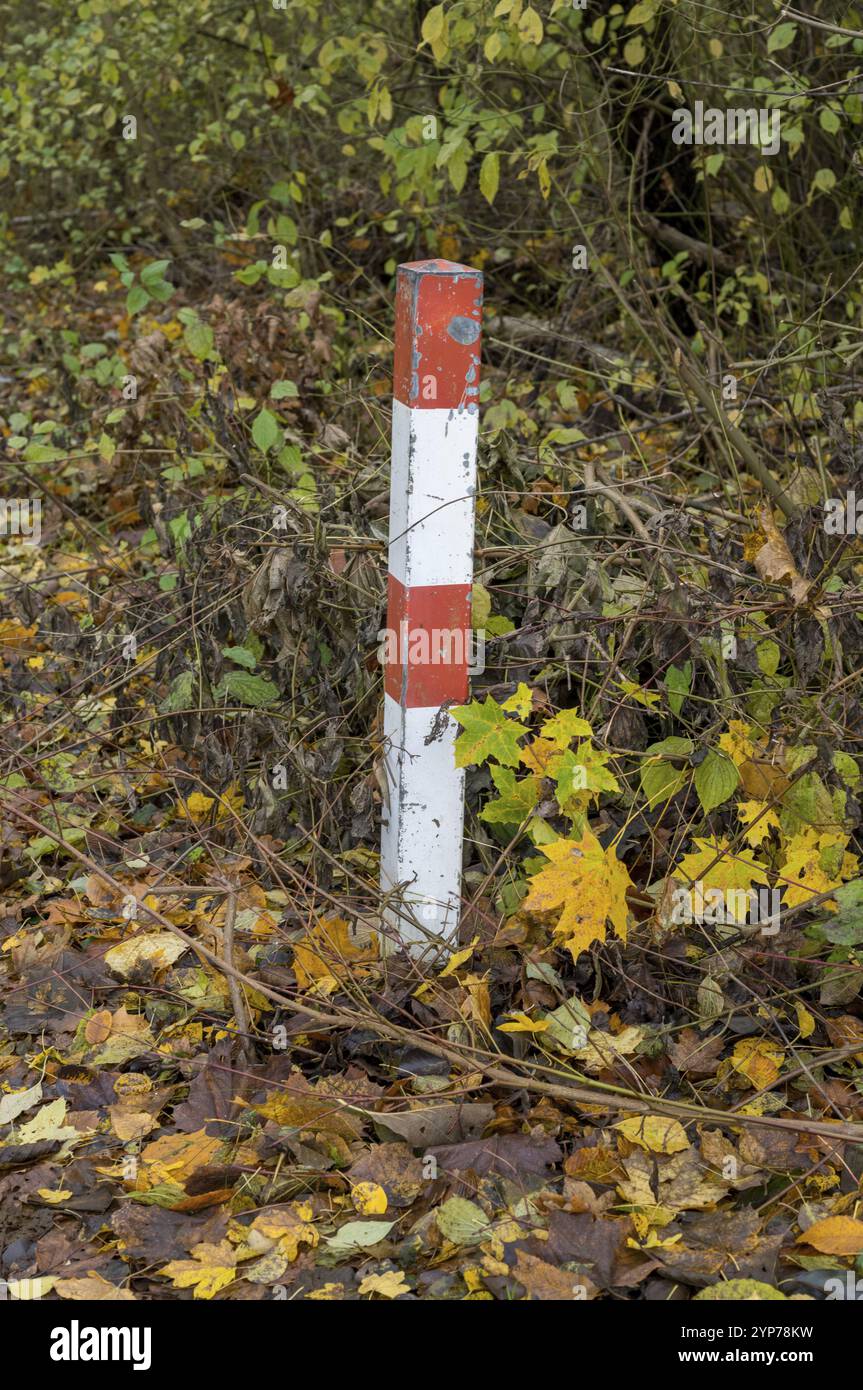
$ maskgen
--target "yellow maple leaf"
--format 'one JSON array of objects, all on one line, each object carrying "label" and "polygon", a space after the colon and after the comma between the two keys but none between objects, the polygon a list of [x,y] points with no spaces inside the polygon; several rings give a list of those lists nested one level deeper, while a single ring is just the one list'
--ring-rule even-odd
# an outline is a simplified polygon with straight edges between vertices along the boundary
[{"label": "yellow maple leaf", "polygon": [[771,1085],[778,1080],[784,1055],[781,1048],[769,1039],[763,1038],[743,1038],[736,1043],[730,1062],[730,1067],[748,1080],[754,1089],[761,1090]]},{"label": "yellow maple leaf", "polygon": [[514,694],[501,704],[501,708],[505,711],[515,713],[520,721],[525,719],[531,714],[533,703],[533,693],[524,682],[520,682]]},{"label": "yellow maple leaf", "polygon": [[350,973],[353,967],[368,964],[376,959],[378,954],[377,940],[373,937],[363,941],[352,934],[348,922],[342,918],[320,919],[307,931],[303,940],[295,943],[293,969],[300,989],[308,988],[313,982],[331,978],[339,979]]},{"label": "yellow maple leaf", "polygon": [[737,815],[745,827],[744,836],[747,844],[756,849],[769,837],[771,829],[780,830],[779,819],[775,811],[769,808],[768,802],[756,800],[748,800],[739,803],[737,807]]},{"label": "yellow maple leaf", "polygon": [[546,721],[542,727],[541,736],[561,751],[567,749],[573,737],[588,738],[592,737],[592,728],[589,722],[578,715],[575,709],[570,708],[561,711]]},{"label": "yellow maple leaf", "polygon": [[388,1298],[395,1298],[411,1292],[403,1271],[388,1271],[383,1274],[374,1274],[366,1276],[359,1286],[359,1295],[370,1295],[375,1294]]},{"label": "yellow maple leaf", "polygon": [[700,883],[706,887],[719,889],[728,895],[725,906],[726,917],[738,922],[745,921],[750,904],[748,893],[754,883],[768,884],[764,866],[747,853],[743,855],[733,853],[726,838],[712,839],[693,837],[696,850],[682,858],[674,876],[686,878],[693,884]]},{"label": "yellow maple leaf", "polygon": [[[780,872],[780,884],[784,884],[783,905],[786,910],[807,902],[813,897],[839,886],[846,876],[844,858],[853,860],[853,856],[844,856],[838,877],[827,873],[823,865],[823,855],[832,848],[845,845],[848,837],[831,830],[824,831],[811,827],[805,827],[787,843],[785,860]],[[824,904],[826,908],[835,909],[835,902],[829,901]],[[857,870],[851,867],[852,874]]]},{"label": "yellow maple leaf", "polygon": [[521,752],[521,762],[537,775],[544,776],[551,776],[556,763],[560,761],[564,752],[554,740],[537,735]]},{"label": "yellow maple leaf", "polygon": [[606,935],[606,922],[610,919],[620,937],[626,941],[627,921],[626,893],[632,883],[625,865],[617,859],[613,846],[605,850],[590,830],[586,828],[581,841],[563,839],[541,847],[543,853],[551,862],[533,877],[523,907],[530,911],[551,911],[557,908],[563,909],[554,930],[575,959],[594,941],[603,941]]},{"label": "yellow maple leaf", "polygon": [[752,738],[752,729],[748,723],[738,720],[730,720],[728,727],[728,731],[720,736],[718,741],[719,747],[732,761],[739,769],[743,763],[757,756],[759,750]]},{"label": "yellow maple leaf", "polygon": [[217,1245],[205,1242],[196,1245],[192,1250],[193,1260],[172,1261],[158,1272],[172,1279],[174,1287],[179,1289],[193,1287],[195,1299],[212,1299],[217,1292],[233,1282],[237,1275],[236,1265],[237,1255],[228,1242],[223,1240]]},{"label": "yellow maple leaf", "polygon": [[257,1216],[245,1233],[249,1249],[254,1255],[276,1250],[292,1262],[297,1259],[300,1243],[315,1248],[319,1242],[319,1236],[312,1223],[313,1211],[310,1203],[297,1201],[286,1206],[267,1211]]}]

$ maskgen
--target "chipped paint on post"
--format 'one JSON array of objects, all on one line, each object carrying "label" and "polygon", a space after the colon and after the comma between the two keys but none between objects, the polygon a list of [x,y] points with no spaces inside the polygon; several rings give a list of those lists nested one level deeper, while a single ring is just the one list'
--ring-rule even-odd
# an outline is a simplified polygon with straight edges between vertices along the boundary
[{"label": "chipped paint on post", "polygon": [[[482,273],[448,261],[430,260],[400,265],[397,279],[387,629],[421,639],[386,662],[384,699],[385,773],[389,802],[383,809],[381,881],[389,902],[384,916],[393,933],[414,952],[456,940],[460,902],[464,785],[464,772],[455,767],[453,746],[458,727],[446,709],[467,699],[479,395],[482,294]],[[449,648],[457,658],[443,662],[423,657],[439,647],[441,631],[462,637]]]}]

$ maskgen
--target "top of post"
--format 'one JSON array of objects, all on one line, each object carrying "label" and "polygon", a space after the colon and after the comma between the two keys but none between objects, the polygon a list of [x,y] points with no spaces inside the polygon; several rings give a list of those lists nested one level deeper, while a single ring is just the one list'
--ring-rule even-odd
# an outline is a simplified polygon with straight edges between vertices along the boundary
[{"label": "top of post", "polygon": [[418,275],[463,276],[475,277],[482,283],[482,272],[478,269],[444,259],[434,258],[402,263],[398,267],[398,271]]},{"label": "top of post", "polygon": [[483,276],[480,270],[439,258],[403,263],[398,268],[396,299],[393,392],[395,400],[412,409],[446,409],[476,413],[478,409]]}]

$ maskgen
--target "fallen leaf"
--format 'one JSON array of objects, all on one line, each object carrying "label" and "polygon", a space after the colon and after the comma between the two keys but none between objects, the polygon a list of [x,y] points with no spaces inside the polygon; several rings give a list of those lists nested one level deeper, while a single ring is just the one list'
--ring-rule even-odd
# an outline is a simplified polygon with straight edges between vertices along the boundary
[{"label": "fallen leaf", "polygon": [[141,1154],[136,1190],[143,1191],[163,1183],[183,1186],[191,1174],[197,1169],[211,1164],[214,1156],[223,1141],[207,1135],[202,1129],[192,1134],[171,1134],[163,1136],[145,1147]]},{"label": "fallen leaf", "polygon": [[745,1038],[736,1042],[730,1062],[730,1068],[747,1079],[755,1090],[761,1090],[774,1084],[779,1078],[784,1054],[778,1045],[766,1038]]},{"label": "fallen leaf", "polygon": [[261,1251],[265,1253],[276,1250],[289,1262],[296,1260],[300,1244],[316,1247],[319,1241],[319,1234],[312,1224],[312,1207],[306,1202],[295,1202],[288,1205],[270,1209],[258,1215],[248,1229],[247,1238],[250,1249],[257,1253]]},{"label": "fallen leaf", "polygon": [[373,1247],[387,1236],[394,1225],[396,1221],[353,1221],[346,1224],[326,1241],[328,1248],[342,1255],[346,1255]]},{"label": "fallen leaf", "polygon": [[689,1141],[683,1128],[679,1121],[665,1117],[645,1115],[629,1117],[612,1126],[629,1142],[651,1152],[669,1154],[680,1152],[690,1147]]},{"label": "fallen leaf", "polygon": [[595,1298],[600,1290],[586,1274],[561,1269],[519,1248],[516,1253],[517,1262],[512,1274],[521,1283],[530,1298],[542,1301],[580,1301]]},{"label": "fallen leaf", "polygon": [[66,1117],[67,1104],[65,1099],[60,1098],[43,1106],[32,1120],[18,1128],[15,1137],[17,1146],[49,1141],[61,1141],[80,1138],[80,1132],[74,1127],[63,1123]]},{"label": "fallen leaf", "polygon": [[355,1210],[362,1216],[375,1216],[382,1215],[386,1212],[388,1205],[387,1195],[383,1188],[372,1182],[360,1182],[352,1190],[351,1197]]},{"label": "fallen leaf", "polygon": [[795,606],[805,602],[811,588],[811,583],[803,578],[798,572],[784,537],[777,527],[770,509],[764,506],[759,515],[760,529],[749,536],[744,544],[745,559],[753,563],[758,574],[766,582],[778,584],[789,589]]},{"label": "fallen leaf", "polygon": [[4,1125],[12,1122],[21,1114],[28,1110],[42,1098],[42,1085],[40,1081],[33,1086],[23,1091],[13,1092],[0,1097],[0,1125]]},{"label": "fallen leaf", "polygon": [[237,1276],[236,1262],[237,1254],[227,1241],[222,1241],[217,1245],[205,1242],[192,1247],[192,1260],[170,1262],[157,1272],[172,1279],[174,1287],[180,1289],[193,1287],[195,1299],[209,1300],[234,1281]]},{"label": "fallen leaf", "polygon": [[378,955],[377,938],[370,936],[362,940],[352,933],[348,922],[340,918],[320,920],[308,930],[303,940],[295,943],[293,967],[298,986],[304,990],[317,981],[331,977],[337,980],[359,965],[367,965],[375,961]]},{"label": "fallen leaf", "polygon": [[105,963],[111,970],[122,978],[127,979],[138,971],[143,964],[153,971],[167,969],[186,951],[187,947],[183,941],[168,931],[135,937],[112,948],[105,955]]},{"label": "fallen leaf", "polygon": [[392,1299],[411,1292],[410,1287],[406,1281],[404,1271],[389,1271],[380,1275],[368,1275],[359,1285],[359,1295],[377,1295]]},{"label": "fallen leaf", "polygon": [[55,1279],[54,1288],[61,1297],[74,1301],[136,1301],[136,1296],[130,1289],[118,1287],[106,1280],[93,1270],[84,1277],[64,1279]]},{"label": "fallen leaf", "polygon": [[755,1301],[785,1301],[788,1297],[775,1287],[754,1279],[732,1279],[700,1290],[694,1297],[696,1301],[709,1300]]},{"label": "fallen leaf", "polygon": [[809,1245],[824,1254],[843,1256],[854,1256],[863,1251],[863,1221],[843,1215],[823,1219],[814,1223],[797,1237],[797,1243]]}]

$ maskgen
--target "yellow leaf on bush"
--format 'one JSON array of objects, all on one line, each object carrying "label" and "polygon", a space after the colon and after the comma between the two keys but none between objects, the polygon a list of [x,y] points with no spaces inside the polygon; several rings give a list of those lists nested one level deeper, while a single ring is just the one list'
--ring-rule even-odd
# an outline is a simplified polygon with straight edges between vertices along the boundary
[{"label": "yellow leaf on bush", "polygon": [[516,713],[519,720],[526,719],[531,713],[533,706],[533,691],[523,682],[519,682],[516,690],[513,695],[503,702],[500,707],[505,711]]},{"label": "yellow leaf on bush", "polygon": [[626,941],[627,921],[626,891],[633,885],[625,865],[617,859],[612,845],[605,851],[592,832],[586,829],[581,841],[563,839],[541,847],[543,853],[551,862],[534,876],[523,904],[524,910],[540,912],[562,909],[554,931],[575,959],[594,941],[603,941],[606,935],[606,922],[610,919],[621,938]]},{"label": "yellow leaf on bush", "polygon": [[532,43],[538,46],[543,40],[543,22],[538,12],[532,7],[528,7],[522,14],[518,22],[518,33],[520,40],[524,43]]},{"label": "yellow leaf on bush", "polygon": [[563,751],[556,741],[540,736],[534,738],[520,753],[521,762],[537,775],[544,776],[552,776],[554,767],[562,759]]},{"label": "yellow leaf on bush", "polygon": [[570,708],[563,710],[545,721],[541,729],[541,737],[548,740],[561,752],[568,748],[573,737],[586,738],[592,737],[592,728],[589,722],[578,715],[576,709]]}]

